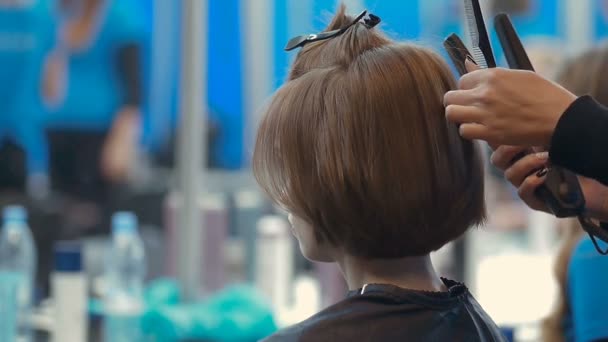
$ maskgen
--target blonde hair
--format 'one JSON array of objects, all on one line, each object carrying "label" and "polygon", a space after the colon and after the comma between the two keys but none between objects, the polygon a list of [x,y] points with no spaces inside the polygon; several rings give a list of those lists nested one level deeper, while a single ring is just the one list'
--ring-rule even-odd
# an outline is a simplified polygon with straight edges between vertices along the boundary
[{"label": "blonde hair", "polygon": [[[608,44],[592,49],[566,63],[558,73],[557,82],[578,96],[590,95],[604,105],[608,105],[608,88],[604,82],[608,77]],[[565,316],[569,310],[569,304],[567,298],[567,280],[568,268],[573,251],[585,233],[576,219],[568,220],[568,225],[565,230],[560,249],[554,266],[555,277],[558,284],[559,296],[556,307],[550,316],[543,321],[543,340],[549,342],[558,342],[565,341],[563,324]]]},{"label": "blonde hair", "polygon": [[[343,247],[349,254],[369,258],[396,258],[426,254],[457,238],[471,226],[480,223],[485,216],[483,172],[480,156],[474,144],[461,138],[456,125],[447,122],[444,115],[443,95],[455,87],[455,81],[446,63],[434,52],[418,46],[393,42],[377,30],[358,23],[349,28],[341,36],[303,46],[294,62],[287,82],[276,92],[259,129],[253,160],[254,173],[260,185],[275,201],[310,224],[318,238]],[[342,5],[327,30],[343,28],[351,24],[354,18],[346,15]]]}]

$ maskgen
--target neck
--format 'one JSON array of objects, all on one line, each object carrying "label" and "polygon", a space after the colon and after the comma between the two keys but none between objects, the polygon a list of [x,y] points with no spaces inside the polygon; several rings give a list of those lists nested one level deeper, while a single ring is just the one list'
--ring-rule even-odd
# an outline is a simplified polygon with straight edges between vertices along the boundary
[{"label": "neck", "polygon": [[388,284],[400,287],[414,290],[433,291],[446,291],[445,286],[436,273],[431,262],[430,255],[426,255],[417,257],[408,257],[396,259],[376,259],[372,260],[355,257],[351,255],[344,254],[341,258],[336,258],[346,280],[349,290],[355,290],[360,288],[367,284]]}]

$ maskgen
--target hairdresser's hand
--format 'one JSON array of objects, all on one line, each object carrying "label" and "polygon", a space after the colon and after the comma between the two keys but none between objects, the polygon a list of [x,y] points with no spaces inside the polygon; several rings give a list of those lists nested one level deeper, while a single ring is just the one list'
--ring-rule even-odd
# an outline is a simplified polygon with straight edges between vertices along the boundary
[{"label": "hairdresser's hand", "polygon": [[[514,162],[517,157],[529,148],[525,147],[515,146],[500,146],[492,155],[491,160],[492,164],[504,171],[505,178],[518,189],[518,193],[521,199],[532,209],[547,212],[548,210],[544,203],[535,196],[535,190],[545,182],[547,170],[546,168],[549,162],[547,151],[529,154]],[[578,176],[585,197],[588,213],[590,217],[599,219],[604,221],[608,221],[608,187],[604,186],[600,183],[586,177]]]},{"label": "hairdresser's hand", "polygon": [[560,117],[577,97],[557,84],[543,78],[534,72],[496,68],[479,70],[477,66],[467,60],[467,68],[470,72],[462,77],[459,82],[459,89],[446,94],[444,100],[446,107],[446,115],[449,120],[460,125],[460,134],[467,139],[480,139],[496,145],[548,146],[555,128]]}]

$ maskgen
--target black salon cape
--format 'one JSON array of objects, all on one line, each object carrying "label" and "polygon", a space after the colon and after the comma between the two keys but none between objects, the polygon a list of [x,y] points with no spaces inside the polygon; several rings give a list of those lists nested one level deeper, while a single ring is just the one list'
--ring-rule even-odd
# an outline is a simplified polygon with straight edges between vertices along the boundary
[{"label": "black salon cape", "polygon": [[553,135],[549,152],[552,163],[573,171],[578,174],[595,179],[608,186],[608,108],[600,104],[588,96],[582,96],[573,103],[560,118]]},{"label": "black salon cape", "polygon": [[371,284],[365,287],[364,295],[361,290],[351,291],[345,299],[302,322],[279,332],[264,340],[264,342],[326,342],[350,341],[357,342],[398,341],[476,341],[489,342],[506,340],[492,320],[484,311],[463,284],[444,279],[449,292],[428,292],[409,290],[390,285],[377,285]]}]

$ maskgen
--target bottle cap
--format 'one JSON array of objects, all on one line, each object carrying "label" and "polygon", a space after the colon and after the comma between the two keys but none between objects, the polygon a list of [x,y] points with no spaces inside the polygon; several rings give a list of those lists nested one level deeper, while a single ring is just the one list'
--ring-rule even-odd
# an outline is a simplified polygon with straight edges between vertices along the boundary
[{"label": "bottle cap", "polygon": [[83,268],[82,267],[82,247],[79,242],[71,241],[60,241],[55,244],[54,249],[54,257],[55,271],[60,272],[81,272]]},{"label": "bottle cap", "polygon": [[112,230],[113,234],[128,233],[134,233],[137,228],[137,217],[133,213],[129,212],[116,212],[112,217]]},{"label": "bottle cap", "polygon": [[24,207],[16,205],[12,205],[4,208],[3,213],[3,217],[5,224],[6,222],[21,223],[25,223],[27,220],[27,213]]}]

